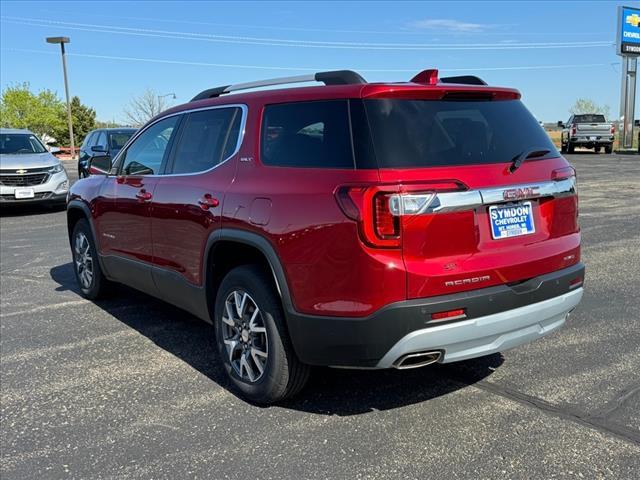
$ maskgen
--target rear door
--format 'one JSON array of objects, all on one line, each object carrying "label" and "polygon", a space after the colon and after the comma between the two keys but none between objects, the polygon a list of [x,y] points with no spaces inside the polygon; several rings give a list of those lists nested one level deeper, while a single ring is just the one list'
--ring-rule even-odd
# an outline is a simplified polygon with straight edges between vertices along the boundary
[{"label": "rear door", "polygon": [[[518,100],[422,100],[376,99],[365,102],[382,183],[390,184],[399,194],[390,198],[390,207],[394,207],[401,227],[401,246],[407,273],[408,298],[416,298],[451,293],[505,283],[518,282],[568,266],[578,261],[579,241],[573,171],[560,155],[535,119]],[[511,173],[512,161],[529,153],[534,157],[524,161],[520,167]]]},{"label": "rear door", "polygon": [[[154,192],[151,230],[154,264],[160,268],[154,270],[155,281],[164,297],[173,298],[177,292],[176,283],[186,283],[197,286],[203,283],[203,262],[207,241],[211,233],[220,226],[222,205],[225,193],[234,178],[236,167],[235,156],[239,148],[246,107],[237,105],[211,108],[192,112],[185,115],[166,175],[160,178]],[[173,301],[180,304],[180,298]]]},{"label": "rear door", "polygon": [[154,191],[167,160],[180,117],[176,115],[157,121],[140,134],[122,155],[118,157],[117,175],[109,176],[104,183],[98,200],[100,213],[98,221],[101,248],[109,274],[123,282],[145,291],[153,291],[153,283],[150,271],[152,257],[150,213]]}]

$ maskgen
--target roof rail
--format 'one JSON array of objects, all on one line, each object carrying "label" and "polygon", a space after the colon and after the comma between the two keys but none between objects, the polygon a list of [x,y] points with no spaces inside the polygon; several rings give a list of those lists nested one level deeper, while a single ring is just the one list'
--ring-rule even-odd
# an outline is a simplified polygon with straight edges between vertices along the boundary
[{"label": "roof rail", "polygon": [[235,91],[251,89],[260,87],[298,83],[311,82],[315,81],[324,83],[326,85],[337,85],[360,84],[367,83],[364,78],[354,71],[346,70],[333,71],[319,72],[313,74],[276,78],[252,82],[222,86],[209,89],[202,91],[190,100],[193,101],[217,97],[221,95]]},{"label": "roof rail", "polygon": [[487,85],[487,83],[480,78],[476,76],[468,75],[461,76],[457,76],[440,78],[440,82],[445,83],[461,84],[476,85]]}]

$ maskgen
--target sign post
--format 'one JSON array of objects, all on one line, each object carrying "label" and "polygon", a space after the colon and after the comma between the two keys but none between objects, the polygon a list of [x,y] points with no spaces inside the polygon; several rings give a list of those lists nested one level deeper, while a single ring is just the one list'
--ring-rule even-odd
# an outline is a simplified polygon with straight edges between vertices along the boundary
[{"label": "sign post", "polygon": [[617,54],[622,57],[622,69],[620,107],[620,115],[622,122],[620,148],[624,150],[631,150],[633,146],[633,131],[635,112],[636,77],[637,69],[637,58],[640,54],[640,9],[622,6],[618,10],[618,21],[616,30],[617,42]]}]

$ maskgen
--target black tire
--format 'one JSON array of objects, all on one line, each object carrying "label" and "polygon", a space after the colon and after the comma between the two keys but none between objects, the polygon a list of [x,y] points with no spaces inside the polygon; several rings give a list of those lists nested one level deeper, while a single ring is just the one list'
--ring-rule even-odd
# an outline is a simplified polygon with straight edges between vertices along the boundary
[{"label": "black tire", "polygon": [[[242,396],[255,403],[266,404],[274,403],[293,396],[303,388],[308,378],[310,367],[301,363],[296,356],[289,338],[281,302],[275,290],[272,279],[262,268],[256,265],[245,265],[231,270],[222,281],[216,297],[214,324],[219,356],[232,383]],[[230,357],[239,358],[243,355],[242,346],[228,349],[223,339],[230,341],[236,338],[239,343],[246,340],[237,328],[237,337],[230,336],[236,329],[223,320],[223,314],[226,310],[228,299],[234,298],[234,292],[247,293],[249,300],[259,309],[260,323],[266,331],[266,350],[268,354],[261,374],[256,365],[257,361],[252,363],[252,371],[260,374],[253,382],[242,377],[243,369],[233,365]],[[251,315],[248,311],[238,316],[238,321]],[[246,307],[254,313],[256,308]],[[226,313],[227,320],[233,320]],[[255,339],[251,337],[252,346]],[[251,346],[244,344],[247,349]]]},{"label": "black tire", "polygon": [[595,148],[594,146],[595,153],[600,153],[601,149],[601,147],[600,146],[596,146]]},{"label": "black tire", "polygon": [[[73,266],[75,276],[82,295],[86,298],[92,300],[98,299],[107,295],[112,285],[106,278],[102,272],[98,258],[96,246],[91,229],[86,219],[81,219],[75,224],[71,239],[71,243]],[[83,235],[88,243],[88,252],[91,258],[91,279],[87,284],[86,280],[87,276],[83,277],[82,270],[79,264],[79,252],[85,251],[85,248],[81,241]]]},{"label": "black tire", "polygon": [[573,154],[575,150],[575,146],[570,141],[567,145],[567,151],[569,154]]},{"label": "black tire", "polygon": [[561,153],[567,153],[567,148],[566,144],[561,142]]},{"label": "black tire", "polygon": [[612,154],[613,150],[613,145],[608,145],[604,147],[604,152],[607,154]]}]

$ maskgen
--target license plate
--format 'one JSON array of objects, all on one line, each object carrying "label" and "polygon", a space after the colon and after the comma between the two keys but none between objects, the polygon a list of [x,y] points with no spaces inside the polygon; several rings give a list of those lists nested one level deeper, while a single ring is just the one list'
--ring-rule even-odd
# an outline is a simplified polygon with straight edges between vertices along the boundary
[{"label": "license plate", "polygon": [[16,199],[25,199],[34,198],[34,189],[28,188],[16,188],[14,191],[14,195]]},{"label": "license plate", "polygon": [[524,202],[516,204],[491,206],[489,210],[492,238],[495,239],[501,239],[534,233],[535,231],[531,202]]},{"label": "license plate", "polygon": [[589,137],[590,141],[596,141],[597,139],[598,138],[594,136],[590,136],[592,137]]}]

